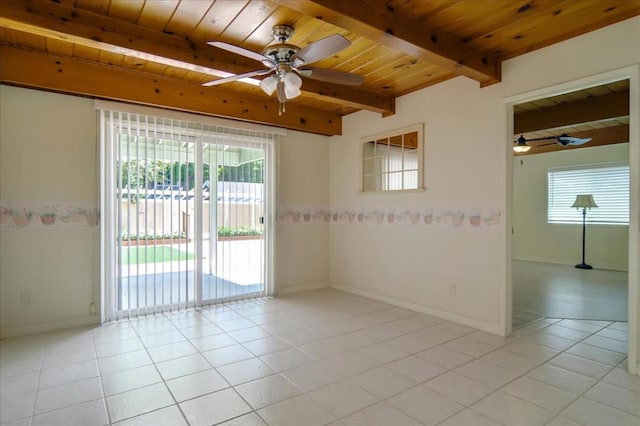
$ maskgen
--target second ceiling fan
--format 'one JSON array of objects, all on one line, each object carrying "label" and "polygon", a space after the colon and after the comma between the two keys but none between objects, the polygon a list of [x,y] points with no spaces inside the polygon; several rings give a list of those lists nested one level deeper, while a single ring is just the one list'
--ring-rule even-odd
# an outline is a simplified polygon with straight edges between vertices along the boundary
[{"label": "second ceiling fan", "polygon": [[361,85],[364,81],[364,76],[324,68],[308,67],[307,65],[328,57],[348,47],[352,43],[340,34],[332,35],[310,44],[303,48],[286,43],[291,39],[294,32],[293,28],[285,25],[280,25],[273,28],[272,34],[277,43],[269,45],[260,53],[256,52],[231,44],[219,41],[211,41],[207,43],[213,46],[261,62],[266,68],[208,82],[202,85],[207,86],[212,86],[256,76],[271,74],[260,82],[260,86],[267,95],[271,96],[275,91],[280,102],[282,114],[286,100],[293,99],[300,95],[302,80],[300,76],[327,82],[354,86]]},{"label": "second ceiling fan", "polygon": [[537,145],[538,146],[545,146],[549,145],[558,144],[563,146],[576,145],[582,145],[589,142],[593,138],[580,138],[568,136],[565,132],[559,136],[542,137],[538,138],[527,139],[522,135],[517,139],[513,148],[515,152],[527,152],[532,147],[526,143],[533,141],[550,140],[555,140],[555,142],[547,144]]}]

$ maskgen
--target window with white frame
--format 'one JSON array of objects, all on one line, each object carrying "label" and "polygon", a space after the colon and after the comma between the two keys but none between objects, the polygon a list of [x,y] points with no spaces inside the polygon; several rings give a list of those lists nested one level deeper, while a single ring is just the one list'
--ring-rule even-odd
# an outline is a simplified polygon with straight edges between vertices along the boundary
[{"label": "window with white frame", "polygon": [[422,189],[422,153],[423,149],[422,134],[422,125],[416,125],[404,128],[362,138],[362,178],[361,191],[366,192],[412,190]]},{"label": "window with white frame", "polygon": [[589,210],[586,219],[588,223],[610,225],[628,225],[630,205],[629,168],[628,163],[603,163],[567,168],[548,168],[548,223],[582,223],[582,211],[571,207],[578,194],[591,194],[598,207]]}]

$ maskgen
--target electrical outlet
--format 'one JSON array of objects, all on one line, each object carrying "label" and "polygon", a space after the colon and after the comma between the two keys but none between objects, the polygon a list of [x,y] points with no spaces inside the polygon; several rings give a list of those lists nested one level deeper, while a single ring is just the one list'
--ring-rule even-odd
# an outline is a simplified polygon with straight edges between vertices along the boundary
[{"label": "electrical outlet", "polygon": [[450,286],[449,284],[449,291],[450,295],[455,296],[456,294],[456,286],[455,284],[451,284]]},{"label": "electrical outlet", "polygon": [[21,292],[21,304],[27,304],[31,302],[31,291],[27,290],[25,290]]},{"label": "electrical outlet", "polygon": [[96,305],[95,303],[91,303],[90,306],[90,315],[96,315]]}]

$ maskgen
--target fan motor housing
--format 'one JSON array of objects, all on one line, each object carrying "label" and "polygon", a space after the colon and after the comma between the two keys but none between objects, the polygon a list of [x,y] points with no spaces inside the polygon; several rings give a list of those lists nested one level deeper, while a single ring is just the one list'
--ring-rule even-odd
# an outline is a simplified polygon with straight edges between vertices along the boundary
[{"label": "fan motor housing", "polygon": [[273,61],[277,63],[290,62],[290,58],[296,53],[300,50],[297,46],[283,43],[271,45],[264,49],[262,53],[263,55],[273,59]]}]

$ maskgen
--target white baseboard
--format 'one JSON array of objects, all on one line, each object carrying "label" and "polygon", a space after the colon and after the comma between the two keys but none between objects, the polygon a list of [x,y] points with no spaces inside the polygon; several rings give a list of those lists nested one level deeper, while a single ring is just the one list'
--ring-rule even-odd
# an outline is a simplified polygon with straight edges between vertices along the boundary
[{"label": "white baseboard", "polygon": [[426,306],[387,296],[342,284],[330,284],[332,288],[356,294],[400,307],[437,317],[446,320],[458,323],[497,335],[504,335],[504,331],[500,325],[488,323],[471,318],[443,311]]},{"label": "white baseboard", "polygon": [[294,286],[290,286],[276,289],[276,294],[285,294],[306,291],[314,290],[331,287],[328,283],[312,283],[310,284],[298,285]]},{"label": "white baseboard", "polygon": [[0,328],[0,339],[4,339],[8,338],[41,333],[64,329],[99,324],[100,320],[99,315],[94,315],[73,319],[49,322],[17,327]]}]

